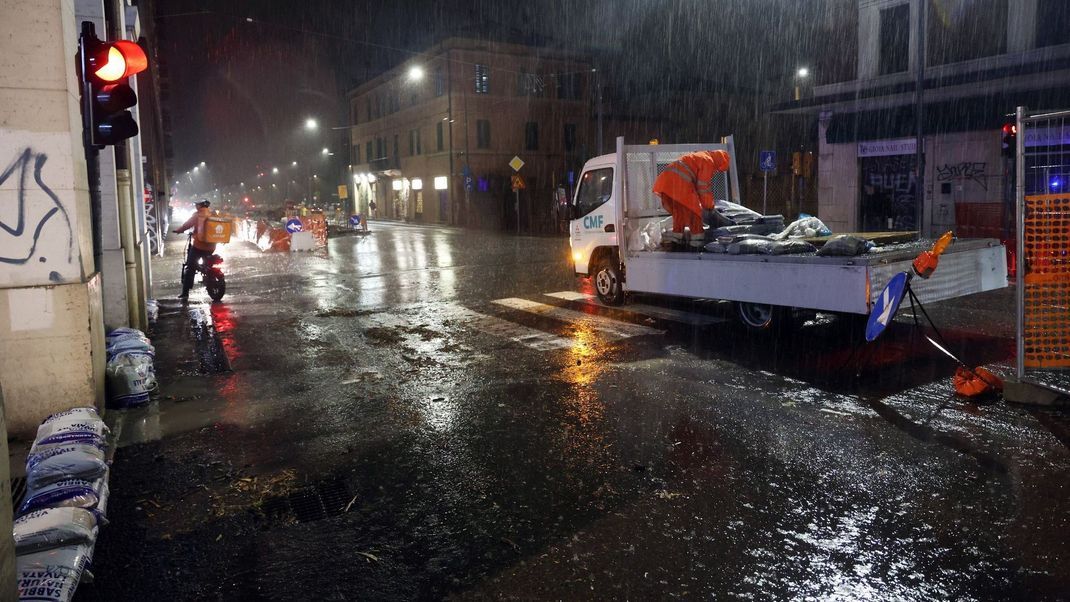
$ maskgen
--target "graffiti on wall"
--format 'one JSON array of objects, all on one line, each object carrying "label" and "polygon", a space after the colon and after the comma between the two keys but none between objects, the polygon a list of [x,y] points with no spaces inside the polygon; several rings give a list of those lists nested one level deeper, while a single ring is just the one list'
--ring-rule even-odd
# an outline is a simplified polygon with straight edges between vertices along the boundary
[{"label": "graffiti on wall", "polygon": [[962,162],[957,164],[946,163],[936,168],[937,176],[937,181],[941,182],[950,181],[957,181],[964,182],[971,181],[977,183],[983,190],[988,191],[986,169],[986,162]]},{"label": "graffiti on wall", "polygon": [[[4,202],[5,207],[0,207],[0,228],[3,232],[0,236],[0,264],[25,265],[33,260],[42,263],[61,261],[69,264],[73,261],[74,233],[70,218],[66,209],[42,177],[42,170],[48,160],[48,155],[28,147],[22,149],[14,159],[0,174],[0,188],[14,184],[13,203]],[[65,257],[48,257],[40,253],[39,244],[42,240],[43,230],[51,221],[61,225],[67,239]],[[48,278],[53,281],[59,280],[59,274],[53,270]]]}]

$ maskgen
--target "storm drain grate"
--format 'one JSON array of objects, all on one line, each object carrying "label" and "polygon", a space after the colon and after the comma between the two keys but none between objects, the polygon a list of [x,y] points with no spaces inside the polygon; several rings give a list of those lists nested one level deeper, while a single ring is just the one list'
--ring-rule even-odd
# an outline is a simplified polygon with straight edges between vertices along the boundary
[{"label": "storm drain grate", "polygon": [[313,522],[342,514],[350,503],[352,498],[342,479],[329,479],[297,490],[287,495],[271,498],[265,501],[262,507],[265,514],[270,518],[277,520],[293,517],[299,522]]},{"label": "storm drain grate", "polygon": [[26,478],[22,477],[19,477],[11,479],[11,487],[12,507],[17,510],[22,502],[27,490],[27,485]]}]

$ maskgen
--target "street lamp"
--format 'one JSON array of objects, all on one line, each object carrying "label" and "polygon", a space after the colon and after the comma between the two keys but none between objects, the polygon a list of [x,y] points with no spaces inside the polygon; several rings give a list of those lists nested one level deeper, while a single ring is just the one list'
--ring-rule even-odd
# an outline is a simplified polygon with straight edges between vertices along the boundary
[{"label": "street lamp", "polygon": [[318,123],[316,119],[312,118],[307,118],[305,124],[305,129],[311,131],[315,131],[318,127]]},{"label": "street lamp", "polygon": [[278,174],[279,170],[278,171],[278,167],[273,167],[272,169],[272,173],[274,174]]},{"label": "street lamp", "polygon": [[794,92],[794,100],[798,101],[801,97],[801,90],[802,82],[808,78],[810,73],[808,67],[801,67],[796,70],[794,81],[795,79]]},{"label": "street lamp", "polygon": [[201,167],[205,167],[205,165],[206,165],[204,161],[200,162],[199,166]]},{"label": "street lamp", "polygon": [[293,161],[291,165],[292,167],[296,167],[298,166],[298,162],[297,161]]},{"label": "street lamp", "polygon": [[330,151],[329,150],[327,147],[324,147],[321,152],[322,155],[328,155]]},{"label": "street lamp", "polygon": [[418,65],[414,65],[409,69],[408,74],[408,79],[413,82],[417,82],[423,79],[424,75],[424,69]]}]

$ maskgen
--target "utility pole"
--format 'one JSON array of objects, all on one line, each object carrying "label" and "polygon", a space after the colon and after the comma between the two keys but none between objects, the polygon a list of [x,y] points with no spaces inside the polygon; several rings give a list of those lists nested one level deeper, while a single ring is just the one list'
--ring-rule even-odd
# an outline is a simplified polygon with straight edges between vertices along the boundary
[{"label": "utility pole", "polygon": [[603,145],[603,101],[602,88],[600,80],[600,74],[596,68],[592,69],[594,75],[596,87],[597,99],[597,141],[598,155],[604,154]]}]

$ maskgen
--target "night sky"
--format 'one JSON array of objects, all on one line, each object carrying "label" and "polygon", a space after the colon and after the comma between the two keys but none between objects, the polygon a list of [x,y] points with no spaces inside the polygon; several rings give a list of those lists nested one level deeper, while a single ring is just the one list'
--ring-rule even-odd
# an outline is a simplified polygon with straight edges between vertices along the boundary
[{"label": "night sky", "polygon": [[[161,37],[160,50],[170,84],[167,98],[172,114],[176,177],[202,160],[208,164],[217,186],[247,179],[256,169],[294,160],[345,135],[326,129],[345,125],[344,94],[349,89],[448,36],[463,36],[590,52],[605,75],[608,100],[622,106],[639,95],[656,100],[672,91],[702,91],[724,87],[761,95],[783,91],[784,81],[799,65],[809,65],[818,81],[838,78],[851,65],[842,58],[853,54],[855,30],[842,26],[844,15],[854,9],[854,0],[539,0],[517,3],[494,0],[398,0],[394,2],[351,0],[171,0],[161,3],[156,18]],[[309,115],[320,119],[320,138],[312,141],[300,128]],[[643,111],[673,111],[656,103],[643,105]]]}]

